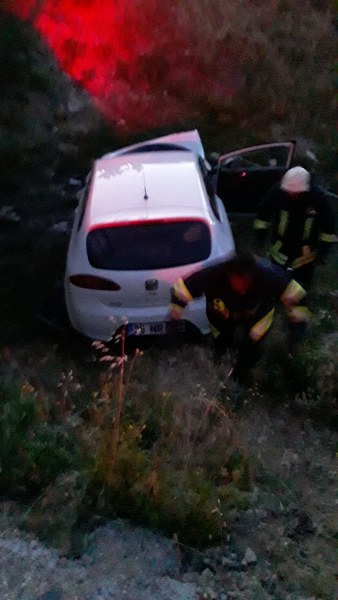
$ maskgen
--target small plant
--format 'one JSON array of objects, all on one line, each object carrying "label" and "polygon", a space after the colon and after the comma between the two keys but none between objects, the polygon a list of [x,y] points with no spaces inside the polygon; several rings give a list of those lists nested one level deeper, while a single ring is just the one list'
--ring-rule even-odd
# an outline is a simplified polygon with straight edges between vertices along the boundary
[{"label": "small plant", "polygon": [[[109,365],[103,377],[101,388],[101,396],[98,400],[104,408],[101,418],[109,414],[112,416],[112,422],[110,426],[110,431],[106,432],[104,439],[105,452],[108,459],[106,469],[106,479],[107,485],[111,485],[116,462],[120,437],[122,414],[126,391],[129,383],[135,359],[142,353],[137,349],[131,362],[125,379],[125,367],[128,357],[125,353],[126,326],[124,325],[120,333],[116,335],[114,339],[115,343],[120,345],[121,351],[120,357],[111,353],[108,347],[99,341],[93,342],[93,347],[101,352],[100,362],[108,363]],[[105,425],[102,419],[101,425]],[[118,377],[114,376],[116,371]],[[112,404],[116,406],[109,406]]]}]

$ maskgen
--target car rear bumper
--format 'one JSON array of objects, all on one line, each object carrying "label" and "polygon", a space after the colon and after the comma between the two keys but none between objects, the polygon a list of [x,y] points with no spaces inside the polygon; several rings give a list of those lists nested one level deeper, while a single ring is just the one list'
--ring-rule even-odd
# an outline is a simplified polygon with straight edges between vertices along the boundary
[{"label": "car rear bumper", "polygon": [[[114,335],[123,325],[127,325],[126,330],[131,332],[131,324],[150,324],[165,323],[166,325],[164,329],[166,334],[173,335],[182,333],[183,328],[170,319],[168,305],[156,307],[139,308],[107,307],[102,304],[98,305],[94,305],[84,302],[76,302],[76,310],[74,310],[71,296],[66,290],[66,301],[67,309],[70,321],[74,329],[86,337],[95,340],[109,341]],[[185,310],[182,317],[187,325],[185,329],[189,330],[190,325],[204,335],[210,332],[208,321],[206,315],[204,299],[199,299],[192,302]],[[153,335],[154,327],[153,332],[145,333],[141,335]]]}]

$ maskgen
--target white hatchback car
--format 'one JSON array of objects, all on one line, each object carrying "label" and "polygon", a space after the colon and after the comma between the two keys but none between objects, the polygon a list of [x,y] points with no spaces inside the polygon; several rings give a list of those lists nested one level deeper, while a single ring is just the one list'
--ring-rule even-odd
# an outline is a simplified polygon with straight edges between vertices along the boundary
[{"label": "white hatchback car", "polygon": [[169,321],[170,287],[180,278],[216,260],[230,257],[235,251],[233,236],[224,206],[209,184],[208,167],[199,135],[196,130],[162,137],[128,147],[106,155],[95,161],[85,187],[82,191],[72,230],[67,259],[65,279],[65,292],[67,311],[73,328],[88,338],[108,341],[126,323],[127,335],[161,335],[193,330],[206,334],[209,332],[204,299],[195,300],[186,309],[183,322]]}]

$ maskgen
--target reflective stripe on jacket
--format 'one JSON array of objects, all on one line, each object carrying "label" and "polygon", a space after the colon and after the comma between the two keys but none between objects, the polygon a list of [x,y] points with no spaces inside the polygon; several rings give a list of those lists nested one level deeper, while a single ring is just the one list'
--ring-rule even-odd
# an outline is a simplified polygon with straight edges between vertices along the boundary
[{"label": "reflective stripe on jacket", "polygon": [[273,309],[263,317],[250,329],[249,336],[255,343],[261,339],[262,339],[272,325],[275,309]]},{"label": "reflective stripe on jacket", "polygon": [[254,221],[254,229],[257,230],[267,230],[270,224],[268,221],[264,221],[260,219],[256,218]]},{"label": "reflective stripe on jacket", "polygon": [[332,234],[320,233],[319,239],[324,242],[331,243],[337,243],[338,241],[338,236],[334,234]]},{"label": "reflective stripe on jacket", "polygon": [[192,296],[187,287],[183,279],[181,277],[173,287],[172,290],[173,295],[178,306],[184,307],[187,304],[193,300]]},{"label": "reflective stripe on jacket", "polygon": [[302,248],[303,254],[299,257],[294,260],[291,264],[292,269],[297,269],[312,262],[316,259],[317,253],[311,250],[310,246],[303,246]]}]

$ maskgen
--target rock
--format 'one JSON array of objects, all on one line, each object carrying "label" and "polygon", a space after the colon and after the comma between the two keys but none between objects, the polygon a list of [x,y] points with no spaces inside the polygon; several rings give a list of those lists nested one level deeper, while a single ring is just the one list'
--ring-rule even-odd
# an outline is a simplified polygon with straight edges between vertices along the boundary
[{"label": "rock", "polygon": [[73,188],[76,187],[81,187],[82,185],[82,181],[79,179],[71,177],[67,182],[67,187]]},{"label": "rock", "polygon": [[215,590],[214,590],[211,588],[207,588],[207,589],[205,593],[205,597],[209,599],[207,600],[216,600],[218,595]]},{"label": "rock", "polygon": [[69,221],[61,221],[61,222],[54,224],[50,227],[50,230],[59,233],[67,233],[70,229],[70,224],[67,222]]},{"label": "rock", "polygon": [[242,561],[242,563],[244,566],[251,565],[257,563],[257,558],[255,552],[249,547],[248,547],[245,552],[244,557]]},{"label": "rock", "polygon": [[315,534],[316,528],[312,520],[306,513],[300,512],[296,512],[296,518],[292,520],[288,527],[286,531],[286,535],[290,538],[295,539],[301,539],[308,535]]},{"label": "rock", "polygon": [[241,568],[240,564],[238,560],[229,558],[225,556],[223,556],[221,560],[221,564],[228,570],[238,570]]},{"label": "rock", "polygon": [[45,593],[37,598],[36,600],[62,600],[62,593],[60,590],[54,589],[50,589]]},{"label": "rock", "polygon": [[213,576],[213,573],[210,568],[207,568],[202,571],[201,576],[204,578],[209,578]]}]

